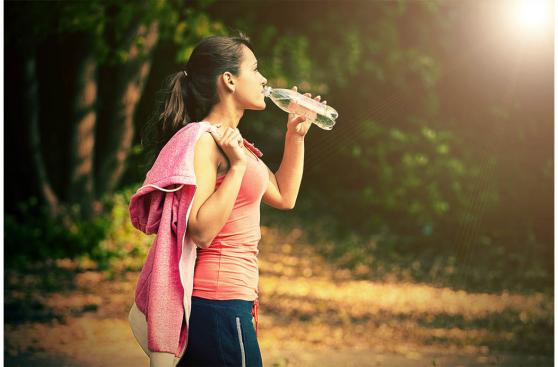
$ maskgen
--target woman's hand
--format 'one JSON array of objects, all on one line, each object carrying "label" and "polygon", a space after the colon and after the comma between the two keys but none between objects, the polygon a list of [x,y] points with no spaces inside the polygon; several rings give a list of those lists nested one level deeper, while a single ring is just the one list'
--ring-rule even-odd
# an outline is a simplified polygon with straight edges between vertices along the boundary
[{"label": "woman's hand", "polygon": [[[299,137],[304,137],[307,133],[313,123],[310,121],[306,121],[306,116],[299,115],[292,113],[288,113],[287,130],[287,135],[291,135]],[[310,93],[304,93],[304,97],[305,96],[312,98]],[[322,96],[318,96],[313,99],[320,101],[321,97]],[[292,88],[295,91],[297,91],[297,85]],[[327,104],[327,101],[323,101],[322,103]]]},{"label": "woman's hand", "polygon": [[227,127],[222,134],[218,131],[209,130],[219,147],[223,150],[229,160],[231,166],[238,165],[247,165],[247,157],[244,151],[243,137],[242,137],[238,128],[232,129],[234,128]]}]

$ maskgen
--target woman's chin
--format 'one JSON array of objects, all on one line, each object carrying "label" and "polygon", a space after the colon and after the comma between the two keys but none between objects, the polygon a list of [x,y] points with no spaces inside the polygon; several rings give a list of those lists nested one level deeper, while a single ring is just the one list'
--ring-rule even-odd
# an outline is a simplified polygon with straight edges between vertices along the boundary
[{"label": "woman's chin", "polygon": [[254,103],[249,107],[247,107],[247,109],[254,110],[265,110],[267,105],[266,104],[265,100],[262,99]]}]

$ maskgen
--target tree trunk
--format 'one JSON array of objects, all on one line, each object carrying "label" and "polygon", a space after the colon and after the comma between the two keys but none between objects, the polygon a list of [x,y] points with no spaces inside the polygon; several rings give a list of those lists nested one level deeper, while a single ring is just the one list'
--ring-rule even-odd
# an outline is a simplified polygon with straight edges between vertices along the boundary
[{"label": "tree trunk", "polygon": [[97,67],[96,57],[92,54],[87,54],[82,60],[77,74],[76,97],[73,108],[74,112],[70,145],[70,156],[68,198],[70,204],[79,204],[81,218],[89,219],[93,213],[94,188],[93,171],[93,165],[95,141],[95,130],[97,115],[96,111],[97,91],[97,81],[96,77]]},{"label": "tree trunk", "polygon": [[[134,135],[134,127],[133,120],[135,111],[143,91],[151,66],[151,57],[158,40],[158,23],[154,21],[149,27],[139,25],[131,39],[128,62],[117,68],[116,77],[114,88],[117,101],[113,110],[108,111],[110,131],[106,144],[106,150],[99,157],[98,173],[96,177],[96,194],[98,198],[112,193],[118,184],[124,172],[126,161],[130,151]],[[145,42],[142,51],[138,48],[135,41],[139,37],[143,37]]]},{"label": "tree trunk", "polygon": [[29,120],[29,141],[32,158],[32,163],[37,174],[37,179],[39,187],[39,192],[48,209],[51,216],[57,216],[60,212],[60,207],[59,200],[50,183],[45,165],[41,148],[39,125],[39,111],[38,82],[36,72],[36,58],[33,56],[29,56],[26,62],[25,69],[25,83],[28,87],[26,95],[26,108]]},{"label": "tree trunk", "polygon": [[50,216],[54,218],[59,217],[67,230],[73,227],[72,221],[67,209],[60,201],[50,182],[42,153],[39,124],[39,108],[38,81],[36,71],[36,60],[35,56],[29,56],[25,66],[25,83],[28,87],[26,97],[26,110],[28,111],[29,125],[29,145],[31,152],[33,168],[37,175],[39,193],[48,210]]}]

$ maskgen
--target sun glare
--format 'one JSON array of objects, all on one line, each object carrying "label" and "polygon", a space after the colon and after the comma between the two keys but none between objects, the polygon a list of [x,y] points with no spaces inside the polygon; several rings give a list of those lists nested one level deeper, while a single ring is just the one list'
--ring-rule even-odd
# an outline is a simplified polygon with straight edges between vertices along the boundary
[{"label": "sun glare", "polygon": [[527,30],[534,30],[545,27],[551,12],[548,1],[542,0],[521,0],[517,2],[516,17],[521,27]]}]

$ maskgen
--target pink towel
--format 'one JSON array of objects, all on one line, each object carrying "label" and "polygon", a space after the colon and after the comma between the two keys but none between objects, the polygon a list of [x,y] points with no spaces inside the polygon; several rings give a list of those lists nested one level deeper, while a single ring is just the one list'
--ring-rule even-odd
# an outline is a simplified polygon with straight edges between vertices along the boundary
[{"label": "pink towel", "polygon": [[129,208],[132,225],[148,235],[157,233],[144,264],[135,289],[135,302],[139,310],[145,315],[147,322],[147,338],[149,352],[169,352],[180,359],[186,349],[196,253],[196,246],[186,234],[186,228],[196,186],[194,167],[194,150],[196,142],[203,132],[217,128],[206,121],[189,123],[175,134],[163,148],[149,171],[143,184],[131,198]]}]

